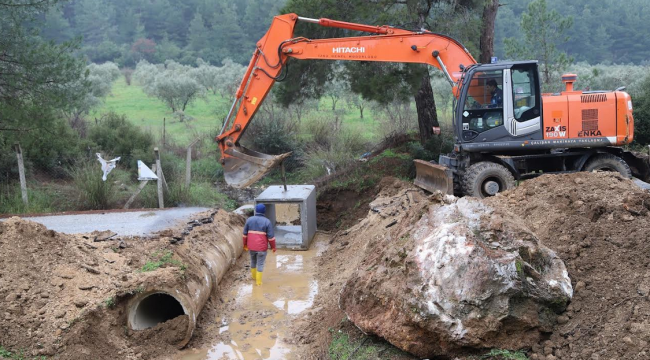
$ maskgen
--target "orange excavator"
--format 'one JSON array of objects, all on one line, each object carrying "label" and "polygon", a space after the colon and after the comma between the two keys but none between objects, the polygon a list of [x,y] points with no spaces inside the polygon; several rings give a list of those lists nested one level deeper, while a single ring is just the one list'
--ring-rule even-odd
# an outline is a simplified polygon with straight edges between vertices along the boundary
[{"label": "orange excavator", "polygon": [[[486,197],[515,186],[515,181],[547,173],[600,170],[618,171],[628,178],[633,174],[645,180],[650,177],[650,169],[646,162],[621,148],[633,140],[632,102],[630,96],[620,88],[614,91],[575,91],[572,86],[577,77],[571,73],[562,77],[567,90],[553,94],[541,94],[537,61],[499,62],[492,64],[478,64],[464,46],[451,37],[426,31],[412,31],[386,26],[374,26],[324,19],[315,19],[286,14],[275,17],[267,33],[258,43],[230,110],[216,139],[219,145],[226,182],[236,188],[248,187],[291,154],[267,155],[242,147],[239,141],[276,80],[282,79],[289,58],[300,59],[419,63],[434,66],[443,72],[455,97],[453,126],[455,138],[454,152],[440,156],[438,164],[415,159],[417,173],[415,184],[427,190]],[[312,39],[294,36],[294,27],[298,21],[370,33],[375,35],[342,38]]]}]

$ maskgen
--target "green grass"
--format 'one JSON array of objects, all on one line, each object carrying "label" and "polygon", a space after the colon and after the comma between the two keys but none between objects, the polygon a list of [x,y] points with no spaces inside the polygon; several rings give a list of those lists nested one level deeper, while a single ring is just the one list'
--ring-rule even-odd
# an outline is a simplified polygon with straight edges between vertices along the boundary
[{"label": "green grass", "polygon": [[384,341],[380,341],[374,338],[362,335],[359,339],[353,340],[346,332],[338,331],[333,334],[332,342],[329,344],[328,353],[330,359],[343,360],[351,360],[390,359],[396,356],[400,358],[408,358],[409,356],[399,349]]},{"label": "green grass", "polygon": [[163,102],[156,98],[147,96],[138,84],[127,85],[123,76],[113,84],[112,94],[107,97],[102,107],[98,108],[91,114],[91,118],[99,118],[101,114],[110,111],[126,115],[128,119],[138,126],[150,131],[158,139],[162,139],[163,121],[166,117],[166,136],[181,145],[187,144],[192,141],[197,133],[207,135],[216,131],[220,126],[222,121],[228,110],[229,105],[226,100],[217,95],[210,94],[204,99],[198,99],[187,107],[185,114],[192,119],[181,123],[172,116],[171,110],[165,106]]},{"label": "green grass", "polygon": [[523,351],[514,351],[499,349],[492,349],[490,352],[479,357],[479,359],[484,360],[528,360],[528,358]]},{"label": "green grass", "polygon": [[0,346],[0,357],[1,359],[24,360],[44,360],[48,358],[44,356],[31,357],[24,354],[24,351],[20,350],[21,351],[10,351],[5,348],[2,346]]},{"label": "green grass", "polygon": [[[181,123],[172,116],[171,110],[156,98],[147,96],[138,84],[127,85],[123,76],[113,84],[112,94],[107,97],[103,105],[91,113],[90,119],[98,118],[104,113],[111,111],[126,115],[131,122],[149,131],[158,139],[162,139],[163,119],[166,118],[166,138],[170,139],[180,145],[186,145],[197,136],[213,134],[220,129],[222,121],[229,109],[231,102],[218,95],[209,94],[205,99],[198,99],[187,107],[185,114],[192,119]],[[362,120],[358,110],[346,107],[343,101],[339,101],[336,108],[345,110],[343,117],[343,126],[352,131],[361,133],[366,140],[376,140],[379,132],[379,124],[373,118],[372,110],[368,106],[364,111],[364,116]],[[317,112],[321,115],[334,117],[331,111],[332,100],[324,96],[320,101]],[[310,121],[309,114],[302,121]],[[308,134],[302,134],[299,136],[308,136]]]},{"label": "green grass", "polygon": [[157,251],[152,254],[152,260],[148,261],[140,270],[140,272],[144,272],[153,271],[167,265],[169,265],[181,268],[181,271],[184,271],[186,267],[182,262],[176,259],[173,259],[173,253],[168,250],[164,251]]},{"label": "green grass", "polygon": [[28,206],[23,203],[19,183],[2,184],[3,189],[0,192],[0,214],[44,213],[47,212],[54,212],[66,210],[70,206],[69,199],[60,191],[60,187],[51,186],[47,185],[42,187],[35,187],[32,183],[28,184]]}]

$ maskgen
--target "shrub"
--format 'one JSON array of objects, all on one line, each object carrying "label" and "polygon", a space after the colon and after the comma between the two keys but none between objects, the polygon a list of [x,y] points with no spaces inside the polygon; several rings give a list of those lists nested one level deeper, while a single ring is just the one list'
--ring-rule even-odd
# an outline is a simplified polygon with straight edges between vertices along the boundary
[{"label": "shrub", "polygon": [[337,135],[333,137],[332,142],[328,147],[322,147],[318,146],[306,152],[304,156],[304,166],[300,170],[303,176],[307,179],[315,179],[322,176],[330,175],[349,166],[365,152],[369,149],[369,145],[364,139],[361,133],[343,130]]},{"label": "shrub", "polygon": [[242,141],[254,150],[273,155],[276,155],[288,152],[293,152],[292,156],[286,161],[286,168],[290,170],[296,167],[302,154],[301,147],[298,138],[299,123],[289,117],[285,116],[285,111],[269,96],[257,113],[254,121],[249,126]]},{"label": "shrub", "polygon": [[135,71],[131,68],[123,68],[121,71],[125,79],[126,84],[129,86],[131,85],[133,73]]},{"label": "shrub", "polygon": [[73,179],[75,186],[79,191],[79,204],[81,209],[108,209],[114,204],[114,192],[115,190],[114,183],[110,178],[106,181],[102,181],[102,172],[100,167],[96,161],[88,161],[77,166],[71,170],[71,175]]},{"label": "shrub", "polygon": [[647,76],[640,86],[640,90],[632,94],[634,107],[634,124],[635,128],[634,133],[634,143],[641,145],[646,145],[650,144],[650,76]]},{"label": "shrub", "polygon": [[[152,152],[153,138],[151,134],[143,132],[140,128],[127,121],[125,116],[111,112],[106,114],[90,129],[89,138],[103,151],[114,155],[122,157],[120,163],[130,168],[137,168],[137,163],[134,155],[143,156]],[[150,156],[140,160],[151,160]]]},{"label": "shrub", "polygon": [[385,139],[396,135],[408,133],[417,130],[417,114],[410,102],[393,101],[393,102],[385,104],[376,104],[374,109],[375,118],[380,124],[380,133]]}]

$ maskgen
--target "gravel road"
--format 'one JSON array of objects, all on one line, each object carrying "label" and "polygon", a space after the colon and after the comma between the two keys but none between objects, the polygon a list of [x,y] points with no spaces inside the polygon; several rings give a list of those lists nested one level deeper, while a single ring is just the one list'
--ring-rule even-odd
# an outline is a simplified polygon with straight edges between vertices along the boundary
[{"label": "gravel road", "polygon": [[111,212],[95,214],[55,215],[51,216],[25,217],[26,219],[40,223],[44,225],[49,229],[68,234],[81,233],[88,233],[97,230],[97,231],[110,230],[121,236],[147,236],[180,223],[189,221],[191,216],[210,209],[199,207],[188,207],[186,208],[177,208],[145,211]]}]

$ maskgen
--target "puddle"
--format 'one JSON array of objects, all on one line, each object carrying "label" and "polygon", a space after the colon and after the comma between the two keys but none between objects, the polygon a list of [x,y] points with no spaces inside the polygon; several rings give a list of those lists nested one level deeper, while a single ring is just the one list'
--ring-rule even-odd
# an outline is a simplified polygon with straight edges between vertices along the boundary
[{"label": "puddle", "polygon": [[285,341],[292,321],[312,306],[319,289],[319,285],[314,278],[315,259],[323,252],[329,241],[329,236],[321,233],[317,233],[309,251],[278,250],[275,254],[269,251],[265,265],[263,282],[263,286],[255,286],[252,280],[241,281],[226,294],[224,300],[236,301],[236,310],[215,321],[217,325],[211,330],[220,340],[211,346],[201,349],[192,349],[183,351],[174,359],[179,360],[266,359],[291,359],[294,347]]}]

